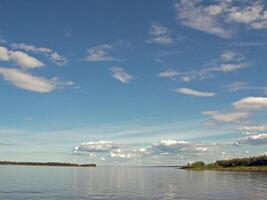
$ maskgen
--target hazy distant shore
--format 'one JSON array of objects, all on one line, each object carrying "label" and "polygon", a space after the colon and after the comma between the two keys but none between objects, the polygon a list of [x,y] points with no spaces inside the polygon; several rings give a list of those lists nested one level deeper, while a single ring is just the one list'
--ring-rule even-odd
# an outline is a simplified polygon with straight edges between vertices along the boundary
[{"label": "hazy distant shore", "polygon": [[49,166],[53,167],[51,166],[62,167],[96,167],[96,164],[81,164],[69,163],[53,162],[23,162],[7,161],[0,161],[0,165],[12,165],[29,166]]}]

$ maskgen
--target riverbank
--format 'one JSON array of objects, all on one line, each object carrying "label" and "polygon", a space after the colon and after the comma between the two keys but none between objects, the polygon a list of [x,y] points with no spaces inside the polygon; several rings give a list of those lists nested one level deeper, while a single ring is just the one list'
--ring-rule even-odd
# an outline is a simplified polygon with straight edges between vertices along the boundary
[{"label": "riverbank", "polygon": [[69,163],[53,162],[22,162],[6,161],[0,161],[0,165],[11,165],[28,166],[42,166],[59,167],[96,167],[96,164],[81,164]]},{"label": "riverbank", "polygon": [[236,158],[228,160],[219,160],[213,163],[211,163],[207,164],[201,161],[190,163],[185,166],[181,167],[181,169],[194,170],[209,170],[228,171],[244,171],[267,172],[267,156],[265,155],[263,156],[244,158]]}]

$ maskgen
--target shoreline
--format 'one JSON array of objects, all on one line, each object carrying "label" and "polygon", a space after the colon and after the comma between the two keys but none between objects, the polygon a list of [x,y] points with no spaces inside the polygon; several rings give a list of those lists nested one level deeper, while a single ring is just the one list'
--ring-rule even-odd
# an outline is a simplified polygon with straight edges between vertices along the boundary
[{"label": "shoreline", "polygon": [[264,156],[258,156],[243,158],[235,158],[227,160],[217,160],[216,162],[207,164],[206,163],[202,161],[198,161],[191,163],[189,163],[185,166],[181,167],[181,169],[198,170],[207,170],[228,171],[238,171],[259,172],[267,172],[267,155],[262,155]]},{"label": "shoreline", "polygon": [[267,172],[267,166],[253,166],[251,167],[228,167],[222,168],[220,167],[216,168],[218,167],[211,168],[213,167],[208,168],[210,167],[204,167],[190,168],[182,167],[178,169],[182,169],[184,170],[201,171],[227,171],[244,172]]},{"label": "shoreline", "polygon": [[1,165],[5,166],[7,165],[24,166],[40,166],[57,167],[96,167],[96,164],[83,164],[69,163],[53,162],[23,162],[7,161],[0,161],[0,167]]}]

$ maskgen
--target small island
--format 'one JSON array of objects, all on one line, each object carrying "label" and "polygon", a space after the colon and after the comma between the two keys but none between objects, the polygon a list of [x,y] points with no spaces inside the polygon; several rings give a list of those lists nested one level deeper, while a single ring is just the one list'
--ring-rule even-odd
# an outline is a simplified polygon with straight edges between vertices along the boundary
[{"label": "small island", "polygon": [[237,158],[226,160],[219,160],[213,163],[211,163],[207,164],[201,161],[193,162],[194,163],[189,163],[185,166],[181,167],[181,169],[198,170],[216,170],[235,171],[250,171],[263,172],[267,172],[267,156],[263,154],[263,156],[252,157],[244,158]]},{"label": "small island", "polygon": [[12,165],[29,166],[42,166],[59,167],[96,167],[96,164],[81,164],[69,163],[53,162],[23,162],[7,161],[0,161],[0,165]]}]

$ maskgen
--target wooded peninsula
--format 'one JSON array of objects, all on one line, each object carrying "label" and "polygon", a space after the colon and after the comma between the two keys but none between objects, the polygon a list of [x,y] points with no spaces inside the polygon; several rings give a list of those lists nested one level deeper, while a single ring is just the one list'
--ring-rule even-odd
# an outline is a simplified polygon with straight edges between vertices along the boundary
[{"label": "wooded peninsula", "polygon": [[267,156],[263,154],[263,156],[252,157],[244,158],[237,158],[226,160],[217,160],[216,162],[207,164],[201,161],[193,162],[194,163],[189,163],[185,166],[182,167],[182,169],[202,170],[218,170],[237,171],[262,171],[267,172]]}]

